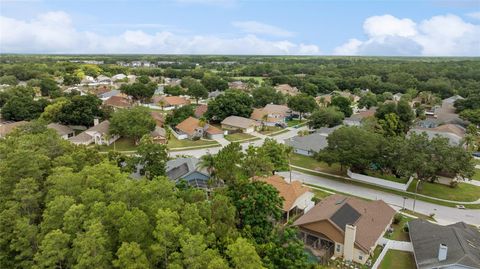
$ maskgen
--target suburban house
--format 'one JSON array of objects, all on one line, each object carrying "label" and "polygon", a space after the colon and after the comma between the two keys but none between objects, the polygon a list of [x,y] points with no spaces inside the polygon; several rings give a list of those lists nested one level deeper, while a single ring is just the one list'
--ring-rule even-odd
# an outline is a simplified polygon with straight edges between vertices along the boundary
[{"label": "suburban house", "polygon": [[430,140],[436,136],[446,137],[451,145],[461,145],[463,142],[463,138],[465,137],[466,129],[461,126],[453,124],[446,124],[431,128],[427,128],[415,127],[409,130],[408,135],[415,133],[417,134],[426,133]]},{"label": "suburban house", "polygon": [[338,126],[330,127],[322,127],[316,130],[315,132],[321,135],[326,137],[328,136],[336,130],[342,127],[342,125],[336,125]]},{"label": "suburban house", "polygon": [[435,116],[437,120],[440,124],[448,124],[448,123],[466,126],[466,125],[465,121],[460,118],[458,114],[456,114],[454,104],[456,100],[463,99],[463,97],[456,95],[442,100],[442,102],[441,106],[435,108]]},{"label": "suburban house", "polygon": [[[97,90],[97,96],[103,101],[104,101],[114,96],[119,96],[128,97],[119,90],[110,90],[109,92],[107,88],[102,87],[98,89],[105,89],[98,92]],[[106,89],[107,91],[105,91]]]},{"label": "suburban house", "polygon": [[403,95],[402,93],[397,93],[392,96],[393,101],[398,102],[400,101]]},{"label": "suburban house", "polygon": [[76,136],[69,138],[69,141],[74,144],[81,145],[88,145],[94,143],[98,145],[109,145],[116,141],[120,137],[117,135],[110,135],[109,132],[110,121],[106,120],[98,124],[98,119],[95,119],[94,126],[84,131]]},{"label": "suburban house", "polygon": [[155,121],[156,122],[156,126],[161,127],[165,126],[164,125],[165,119],[162,113],[155,111],[150,112],[150,113],[152,117]]},{"label": "suburban house", "polygon": [[287,106],[283,105],[268,104],[263,108],[255,108],[252,113],[250,118],[255,120],[268,126],[274,126],[278,124],[285,124],[286,118],[290,113],[290,110]]},{"label": "suburban house", "polygon": [[60,137],[67,140],[75,135],[74,130],[68,126],[57,123],[51,123],[47,125],[47,128],[55,130]]},{"label": "suburban house", "polygon": [[157,126],[156,126],[154,130],[150,133],[150,135],[155,143],[164,144],[167,142],[166,131],[164,128]]},{"label": "suburban house", "polygon": [[165,96],[154,101],[165,110],[170,110],[174,109],[190,104],[190,101],[184,97],[176,96]]},{"label": "suburban house", "polygon": [[241,81],[232,81],[234,82],[229,82],[228,85],[229,88],[234,89],[240,90],[245,91],[243,90],[248,90],[248,84]]},{"label": "suburban house", "polygon": [[28,123],[27,121],[19,121],[17,122],[0,122],[0,138],[3,138],[10,133],[16,128],[24,125]]},{"label": "suburban house", "polygon": [[282,210],[284,214],[284,218],[288,221],[291,216],[302,215],[309,210],[315,205],[313,201],[314,193],[307,187],[302,185],[301,181],[295,180],[290,183],[286,182],[282,176],[276,175],[268,177],[254,177],[253,180],[262,181],[267,183],[271,185],[278,190],[280,196],[284,199],[283,204]]},{"label": "suburban house", "polygon": [[296,136],[285,140],[285,144],[292,147],[295,153],[307,156],[312,156],[316,153],[328,146],[328,142],[326,136],[320,133],[314,133],[304,136]]},{"label": "suburban house", "polygon": [[389,227],[395,214],[395,210],[381,200],[372,201],[368,201],[338,194],[334,194],[324,199],[302,216],[295,221],[293,225],[299,228],[301,238],[314,255],[318,256],[323,262],[329,259],[333,256],[349,261],[353,261],[360,264],[365,264]]},{"label": "suburban house", "polygon": [[475,228],[463,222],[460,222],[445,226],[435,224],[425,220],[416,219],[408,222],[410,240],[413,246],[415,261],[418,269],[434,269],[438,268],[447,269],[461,269],[459,268],[469,269],[480,268],[480,232]]},{"label": "suburban house", "polygon": [[343,124],[349,126],[359,126],[362,124],[362,120],[368,117],[372,117],[374,116],[376,111],[376,107],[373,107],[367,110],[358,112],[359,113],[354,114],[349,117],[344,119]]},{"label": "suburban house", "polygon": [[278,92],[283,93],[281,94],[287,95],[294,96],[300,93],[299,89],[295,87],[293,87],[288,84],[281,84],[274,87],[277,91]]},{"label": "suburban house", "polygon": [[330,104],[332,99],[332,95],[330,94],[325,94],[323,95],[322,95],[315,97],[315,99],[318,105],[322,107],[326,107]]},{"label": "suburban house", "polygon": [[256,128],[259,124],[254,120],[247,118],[236,116],[230,116],[226,118],[221,122],[221,124],[222,128],[228,130],[229,133],[241,132],[246,133],[250,133],[254,132]]},{"label": "suburban house", "polygon": [[180,136],[183,135],[190,139],[201,138],[206,137],[210,139],[220,138],[224,135],[223,131],[213,126],[206,123],[202,126],[200,120],[193,117],[189,117],[180,123],[175,126],[175,130]]},{"label": "suburban house", "polygon": [[198,167],[199,159],[192,157],[188,158],[179,158],[171,160],[166,163],[166,174],[169,179],[173,181],[177,182],[183,179],[191,186],[207,189],[208,187],[208,181],[210,177],[209,173],[204,169],[199,169]]},{"label": "suburban house", "polygon": [[197,118],[201,118],[206,113],[208,109],[208,105],[200,105],[196,107],[194,111],[194,116]]},{"label": "suburban house", "polygon": [[165,84],[171,86],[180,86],[181,82],[181,79],[175,78],[165,78],[164,81]]},{"label": "suburban house", "polygon": [[97,76],[96,80],[98,84],[111,85],[112,83],[112,79],[109,77],[104,75],[100,75],[98,76]]},{"label": "suburban house", "polygon": [[117,74],[113,76],[112,75],[111,80],[114,82],[121,80],[124,80],[128,77],[124,74]]},{"label": "suburban house", "polygon": [[127,108],[131,107],[131,104],[130,99],[127,98],[123,96],[112,96],[103,102],[104,105],[112,107],[114,110],[119,109]]}]

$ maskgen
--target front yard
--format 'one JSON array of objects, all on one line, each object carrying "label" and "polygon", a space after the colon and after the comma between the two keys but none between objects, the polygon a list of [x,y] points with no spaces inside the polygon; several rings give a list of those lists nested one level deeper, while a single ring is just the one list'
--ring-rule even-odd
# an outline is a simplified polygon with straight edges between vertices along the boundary
[{"label": "front yard", "polygon": [[472,178],[472,179],[480,181],[480,169],[475,169],[474,171],[475,173],[473,177]]},{"label": "front yard", "polygon": [[259,133],[266,135],[268,135],[272,133],[282,131],[283,129],[283,128],[276,126],[267,126],[263,127],[263,129],[260,129]]},{"label": "front yard", "polygon": [[290,120],[286,122],[288,127],[292,127],[298,125],[302,126],[303,125],[306,123],[306,120],[303,120],[293,119],[291,120]]},{"label": "front yard", "polygon": [[413,254],[409,252],[402,251],[396,250],[390,250],[392,249],[388,250],[379,266],[380,269],[409,269],[416,268],[416,266]]},{"label": "front yard", "polygon": [[115,150],[116,151],[136,151],[137,147],[135,144],[133,139],[125,138],[121,137],[123,138],[120,138],[109,146],[105,145],[103,145],[97,146],[100,153],[101,152],[106,152]]},{"label": "front yard", "polygon": [[178,140],[176,137],[172,136],[168,142],[167,147],[170,149],[178,148],[193,147],[210,147],[221,146],[216,141],[212,140],[203,140],[205,139],[197,140],[188,140],[190,139]]},{"label": "front yard", "polygon": [[261,138],[245,133],[233,133],[235,134],[230,134],[225,136],[225,139],[231,142],[244,141],[246,141],[257,140]]},{"label": "front yard", "polygon": [[[437,183],[424,182],[417,193],[425,195],[442,199],[455,201],[470,202],[477,201],[480,197],[480,187],[471,184],[465,183],[460,182],[457,187],[453,188],[449,186]],[[415,192],[415,189],[417,180],[413,180],[408,189],[411,192]]]},{"label": "front yard", "polygon": [[293,153],[291,157],[291,164],[297,166],[321,172],[329,173],[337,175],[346,175],[346,172],[340,170],[340,165],[338,164],[333,164],[332,166],[328,166],[326,163],[317,161],[312,157],[302,155]]}]

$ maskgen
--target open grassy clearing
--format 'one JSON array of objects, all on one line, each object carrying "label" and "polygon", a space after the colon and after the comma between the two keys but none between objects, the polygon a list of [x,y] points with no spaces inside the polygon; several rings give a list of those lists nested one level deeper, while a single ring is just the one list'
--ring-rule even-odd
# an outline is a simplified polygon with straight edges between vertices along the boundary
[{"label": "open grassy clearing", "polygon": [[398,178],[393,175],[383,174],[379,172],[372,171],[368,171],[367,170],[366,175],[373,177],[376,177],[382,179],[398,183],[405,184],[408,182],[408,178]]},{"label": "open grassy clearing", "polygon": [[290,120],[286,122],[288,126],[288,127],[292,127],[297,125],[301,125],[300,126],[305,124],[306,122],[306,120],[303,120],[293,119],[291,120]]},{"label": "open grassy clearing", "polygon": [[266,126],[258,132],[265,135],[268,135],[275,132],[281,131],[283,128],[275,126]]},{"label": "open grassy clearing", "polygon": [[202,140],[188,140],[190,139],[179,140],[173,136],[172,136],[168,142],[167,146],[169,149],[176,148],[192,147],[203,146],[213,146],[211,147],[217,146],[221,146],[216,141],[212,140],[206,140],[200,139]]},{"label": "open grassy clearing", "polygon": [[230,134],[225,136],[225,139],[231,142],[234,142],[244,140],[244,141],[257,140],[261,138],[245,133],[233,133],[235,134]]},{"label": "open grassy clearing", "polygon": [[292,154],[291,159],[291,164],[297,166],[317,171],[334,174],[337,175],[346,175],[346,172],[340,170],[340,165],[336,164],[334,164],[331,166],[323,162],[320,162],[311,157],[298,154]]},{"label": "open grassy clearing", "polygon": [[125,138],[122,137],[110,145],[103,145],[97,146],[99,151],[101,152],[114,151],[136,151],[137,149],[137,144],[136,146],[133,139]]},{"label": "open grassy clearing", "polygon": [[[476,201],[480,198],[480,187],[471,184],[465,183],[459,183],[457,187],[453,188],[449,186],[437,183],[424,182],[418,192],[420,194],[447,200],[467,202],[471,202]],[[413,180],[409,187],[407,191],[415,192],[415,189],[417,180]]]}]

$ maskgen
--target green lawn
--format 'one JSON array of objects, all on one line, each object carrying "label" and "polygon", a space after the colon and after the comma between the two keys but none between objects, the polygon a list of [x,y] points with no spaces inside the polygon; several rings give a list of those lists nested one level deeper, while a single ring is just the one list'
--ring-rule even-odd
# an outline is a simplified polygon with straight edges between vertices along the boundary
[{"label": "green lawn", "polygon": [[302,120],[294,119],[295,120],[290,120],[286,122],[288,126],[288,127],[292,127],[296,125],[302,124],[306,122],[306,120]]},{"label": "green lawn", "polygon": [[416,266],[413,254],[409,252],[400,251],[396,250],[388,250],[381,263],[380,264],[379,268],[382,269],[411,269],[416,268]]},{"label": "green lawn", "polygon": [[398,178],[393,175],[383,174],[379,172],[373,171],[368,171],[365,173],[369,176],[375,177],[390,181],[398,183],[405,184],[409,181],[408,180],[407,178]]},{"label": "green lawn", "polygon": [[474,169],[475,173],[473,177],[472,178],[472,179],[477,180],[479,180],[480,182],[480,169]]},{"label": "green lawn", "polygon": [[392,233],[387,235],[386,237],[393,240],[400,241],[410,241],[408,232],[405,232],[403,229],[406,223],[407,223],[412,220],[414,220],[412,218],[405,216],[402,215],[402,220],[397,224],[392,224],[391,227],[393,228],[393,232]]},{"label": "green lawn", "polygon": [[125,138],[121,137],[123,138],[120,138],[109,146],[104,145],[98,146],[98,150],[101,152],[112,151],[115,149],[117,151],[136,151],[137,147],[135,144],[133,139]]},{"label": "green lawn", "polygon": [[270,136],[276,136],[290,131],[287,129],[281,129],[283,130],[272,133],[268,134]]},{"label": "green lawn", "polygon": [[[418,193],[421,194],[443,199],[455,201],[469,202],[476,201],[480,198],[480,187],[473,185],[465,183],[459,183],[457,187],[453,188],[449,186],[437,183],[424,182],[422,188]],[[416,180],[413,180],[409,187],[407,191],[415,192]]]},{"label": "green lawn", "polygon": [[317,189],[312,189],[312,191],[317,199],[322,200],[322,199],[327,197],[333,194],[331,194],[331,193]]},{"label": "green lawn", "polygon": [[167,147],[170,149],[174,148],[193,147],[205,146],[206,147],[213,146],[211,147],[218,146],[220,145],[215,141],[213,140],[198,140],[194,141],[189,139],[179,140],[172,136],[168,142]]},{"label": "green lawn", "polygon": [[264,82],[264,78],[263,77],[249,76],[241,76],[237,77],[233,77],[233,79],[238,80],[245,80],[254,79],[259,84],[260,84]]},{"label": "green lawn", "polygon": [[334,164],[331,166],[323,162],[320,162],[311,157],[298,154],[292,154],[291,159],[291,164],[297,166],[305,168],[322,172],[329,173],[337,175],[345,175],[345,172],[340,171],[340,165],[336,164]]},{"label": "green lawn", "polygon": [[254,140],[261,139],[257,137],[246,133],[233,133],[235,134],[230,134],[225,136],[225,139],[231,142],[234,142],[242,140]]},{"label": "green lawn", "polygon": [[406,213],[410,215],[416,216],[417,218],[426,220],[435,221],[435,222],[437,221],[433,218],[435,217],[427,216],[427,215],[416,212],[414,212],[408,209],[401,209],[401,211]]},{"label": "green lawn", "polygon": [[283,128],[275,126],[266,126],[262,129],[264,130],[260,130],[259,133],[266,135],[271,134],[271,133],[281,131]]}]

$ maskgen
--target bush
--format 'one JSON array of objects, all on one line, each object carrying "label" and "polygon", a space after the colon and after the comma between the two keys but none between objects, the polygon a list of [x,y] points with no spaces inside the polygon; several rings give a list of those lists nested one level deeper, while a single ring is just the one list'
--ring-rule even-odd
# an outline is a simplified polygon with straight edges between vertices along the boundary
[{"label": "bush", "polygon": [[398,224],[403,220],[403,216],[402,215],[397,213],[397,215],[396,213],[393,220],[393,224]]},{"label": "bush", "polygon": [[405,223],[403,227],[403,231],[408,233],[409,232],[409,228],[407,223]]}]

